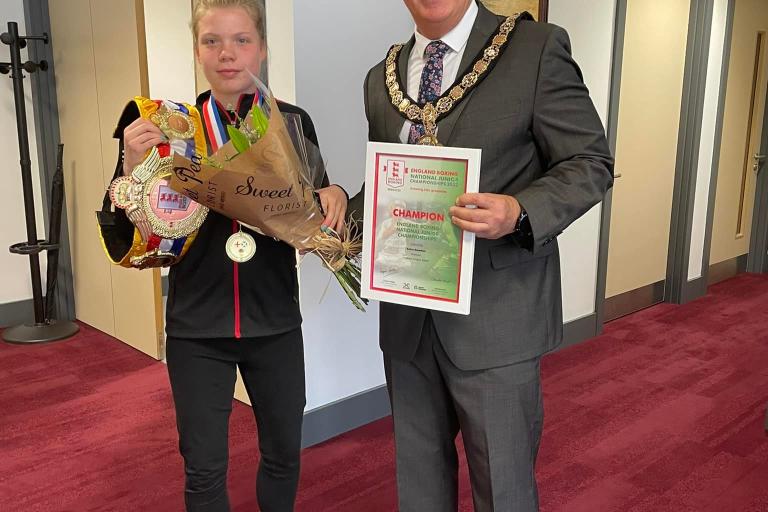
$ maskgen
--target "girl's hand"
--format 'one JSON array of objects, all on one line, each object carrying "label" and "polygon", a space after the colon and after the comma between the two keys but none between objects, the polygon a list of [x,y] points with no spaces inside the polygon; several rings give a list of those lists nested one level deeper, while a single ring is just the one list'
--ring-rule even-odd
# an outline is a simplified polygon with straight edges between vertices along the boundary
[{"label": "girl's hand", "polygon": [[316,190],[317,194],[319,195],[322,207],[326,215],[323,226],[328,227],[340,234],[344,227],[347,207],[347,195],[339,185],[332,185],[328,187]]},{"label": "girl's hand", "polygon": [[123,137],[124,143],[123,174],[130,175],[133,169],[144,160],[148,151],[153,147],[163,142],[167,141],[167,138],[159,128],[147,119],[139,118],[125,128]]}]

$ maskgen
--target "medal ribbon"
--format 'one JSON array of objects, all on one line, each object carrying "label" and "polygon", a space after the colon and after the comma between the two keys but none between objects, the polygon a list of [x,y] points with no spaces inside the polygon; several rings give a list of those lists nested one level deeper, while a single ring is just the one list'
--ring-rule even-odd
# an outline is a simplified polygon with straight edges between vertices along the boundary
[{"label": "medal ribbon", "polygon": [[[203,121],[209,137],[210,151],[213,154],[229,141],[229,135],[226,126],[223,122],[215,99],[212,92],[209,97],[203,104],[202,109]],[[254,94],[251,106],[258,105],[265,113],[269,118],[269,105],[266,101],[267,94],[258,88]]]},{"label": "medal ribbon", "polygon": [[202,110],[206,131],[209,136],[209,142],[211,149],[211,154],[215,153],[220,148],[228,142],[229,138],[226,130],[221,118],[212,93],[204,103]]},{"label": "medal ribbon", "polygon": [[[229,141],[229,135],[223,122],[213,94],[212,93],[202,106],[203,119],[208,136],[211,152],[213,154]],[[237,274],[237,263],[248,261],[252,254],[246,258],[242,259],[237,258],[242,255],[239,243],[252,244],[255,248],[255,241],[252,236],[242,231],[242,227],[238,220],[233,219],[232,229],[234,234],[227,240],[227,252],[229,257],[235,261],[235,271]],[[253,103],[261,105],[264,95],[258,91],[254,96]]]},{"label": "medal ribbon", "polygon": [[[195,153],[195,141],[193,137],[189,139],[174,139],[167,143],[160,145],[158,148],[162,156],[170,156],[170,154],[179,154],[184,156],[187,158],[192,158]],[[163,105],[168,109],[178,111],[187,116],[190,114],[189,110],[185,105],[166,100],[160,100],[156,102],[159,106]],[[168,146],[168,155],[164,155],[161,146]]]},{"label": "medal ribbon", "polygon": [[[196,147],[194,138],[187,139],[173,139],[167,142],[162,143],[157,146],[158,151],[161,157],[166,157],[175,154],[179,154],[189,158],[195,155]],[[171,253],[178,257],[184,248],[189,237],[185,236],[177,239],[166,239],[154,233],[147,243],[146,251],[157,249],[163,252]],[[163,105],[169,110],[175,110],[189,116],[189,110],[185,105],[166,100],[153,100],[159,110]]]}]

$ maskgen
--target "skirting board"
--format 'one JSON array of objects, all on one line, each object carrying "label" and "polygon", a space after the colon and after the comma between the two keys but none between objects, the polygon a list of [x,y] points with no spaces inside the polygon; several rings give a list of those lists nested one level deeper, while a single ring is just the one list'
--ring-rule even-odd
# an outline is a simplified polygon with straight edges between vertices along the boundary
[{"label": "skirting board", "polygon": [[641,310],[664,301],[665,281],[660,281],[655,283],[612,297],[606,299],[604,307],[604,321],[608,322]]},{"label": "skirting board", "polygon": [[748,254],[747,254],[715,264],[710,266],[706,275],[687,282],[683,289],[681,304],[685,304],[692,301],[705,296],[707,293],[708,287],[736,276],[747,271]]},{"label": "skirting board", "polygon": [[[391,413],[389,399],[386,386],[382,385],[312,410],[305,413],[302,436],[302,448],[312,446],[387,416]],[[564,340],[560,349],[577,344],[596,336],[596,315],[592,314],[568,323],[564,325]],[[168,283],[168,276],[162,276],[163,295],[167,297]]]},{"label": "skirting board", "polygon": [[2,304],[0,304],[0,327],[6,327],[25,324],[34,322],[34,306],[32,298],[20,301]]},{"label": "skirting board", "polygon": [[382,385],[307,412],[304,416],[302,436],[302,447],[304,448],[315,445],[344,433],[382,418],[391,414],[389,398],[386,386]]},{"label": "skirting board", "polygon": [[747,263],[747,254],[715,264],[710,265],[708,274],[707,285],[710,286],[731,278],[746,271]]},{"label": "skirting board", "polygon": [[685,304],[702,297],[706,295],[707,289],[707,280],[703,277],[699,277],[686,283],[683,287],[681,297],[681,304]]},{"label": "skirting board", "polygon": [[[349,431],[385,417],[391,413],[387,387],[383,385],[310,411],[305,414],[303,427],[302,446],[306,448],[320,443]],[[568,323],[564,325],[564,339],[561,349],[588,340],[596,335],[596,314],[588,316]]]},{"label": "skirting board", "polygon": [[567,323],[563,326],[563,341],[559,349],[560,351],[564,348],[584,342],[598,335],[597,328],[597,317],[595,313],[589,315],[572,321]]}]

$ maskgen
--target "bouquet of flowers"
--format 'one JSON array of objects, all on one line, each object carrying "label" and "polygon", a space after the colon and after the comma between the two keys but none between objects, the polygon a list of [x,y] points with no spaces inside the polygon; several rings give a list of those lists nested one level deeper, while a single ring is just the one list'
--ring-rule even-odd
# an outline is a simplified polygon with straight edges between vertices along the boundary
[{"label": "bouquet of flowers", "polygon": [[303,252],[316,254],[332,272],[353,304],[362,311],[367,301],[360,297],[360,254],[362,247],[361,236],[348,227],[341,234],[323,226],[324,215],[316,199],[315,189],[324,176],[325,170],[318,148],[303,136],[299,115],[281,115],[274,97],[265,85],[253,77],[258,89],[252,109],[238,126],[227,126],[228,141],[210,156],[196,155],[189,159],[177,154],[174,158],[170,187],[195,201],[267,236],[272,236]]}]

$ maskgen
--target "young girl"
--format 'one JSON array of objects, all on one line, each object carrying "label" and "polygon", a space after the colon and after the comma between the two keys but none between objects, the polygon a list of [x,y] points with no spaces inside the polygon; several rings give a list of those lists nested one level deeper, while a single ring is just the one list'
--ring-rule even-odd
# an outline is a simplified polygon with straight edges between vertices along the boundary
[{"label": "young girl", "polygon": [[[176,409],[180,451],[184,460],[186,477],[185,500],[188,511],[229,511],[226,483],[228,456],[228,428],[237,368],[241,371],[257,423],[261,456],[256,485],[258,502],[263,512],[293,511],[299,476],[301,432],[305,395],[303,348],[294,249],[283,243],[248,230],[258,246],[254,257],[245,263],[236,263],[229,259],[224,248],[228,238],[241,228],[237,222],[211,211],[184,259],[170,269],[166,321],[168,370]],[[256,91],[250,72],[257,76],[266,56],[263,8],[258,0],[197,0],[194,9],[192,23],[197,58],[212,88],[198,97],[197,106],[203,116],[209,153],[214,152],[222,139],[227,141],[226,126],[246,117]],[[161,131],[148,120],[139,119],[124,129],[124,173],[128,173],[143,160],[149,149],[165,140]],[[339,186],[324,188],[319,191],[327,226],[340,229],[346,210],[347,196]],[[302,109],[279,102],[280,112],[300,114],[305,136],[317,145],[317,139],[311,119]]]}]

